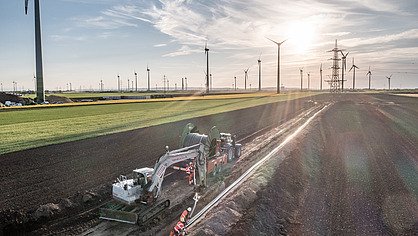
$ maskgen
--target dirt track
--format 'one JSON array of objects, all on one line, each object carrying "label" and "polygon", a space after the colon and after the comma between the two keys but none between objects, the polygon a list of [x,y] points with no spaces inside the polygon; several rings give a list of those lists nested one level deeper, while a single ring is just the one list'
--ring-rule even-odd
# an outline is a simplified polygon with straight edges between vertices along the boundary
[{"label": "dirt track", "polygon": [[[186,123],[191,122],[195,123],[201,131],[206,132],[215,124],[222,130],[236,134],[238,138],[242,138],[266,127],[273,127],[295,116],[307,108],[313,105],[309,98],[295,100],[271,104],[204,117],[141,129],[89,139],[61,144],[42,147],[34,149],[1,155],[2,164],[0,168],[0,207],[2,211],[10,209],[21,211],[31,210],[42,204],[60,202],[62,198],[67,198],[98,187],[106,183],[110,183],[121,174],[130,173],[134,167],[145,166],[153,166],[156,158],[163,153],[165,144],[176,149],[178,145],[178,135]],[[106,198],[111,198],[108,192]]]},{"label": "dirt track", "polygon": [[239,221],[230,231],[229,235],[278,235],[282,234],[301,235],[418,235],[418,99],[384,95],[366,96],[345,96],[338,98],[338,102],[318,119],[309,132],[279,166],[266,187],[257,193],[257,200],[250,204]]}]

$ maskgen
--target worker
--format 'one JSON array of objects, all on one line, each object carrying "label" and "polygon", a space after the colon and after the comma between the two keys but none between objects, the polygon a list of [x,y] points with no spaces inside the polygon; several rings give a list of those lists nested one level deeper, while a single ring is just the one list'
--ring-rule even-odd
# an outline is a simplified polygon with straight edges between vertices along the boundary
[{"label": "worker", "polygon": [[194,181],[194,167],[192,162],[191,162],[186,166],[185,171],[186,169],[186,174],[188,175],[188,179],[189,185],[192,185]]},{"label": "worker", "polygon": [[179,221],[175,226],[171,234],[170,232],[170,235],[176,235],[174,236],[185,235],[186,233],[185,226],[183,222]]},{"label": "worker", "polygon": [[189,207],[187,209],[183,211],[180,217],[180,222],[187,223],[189,219],[190,215],[190,213],[192,209],[193,208]]}]

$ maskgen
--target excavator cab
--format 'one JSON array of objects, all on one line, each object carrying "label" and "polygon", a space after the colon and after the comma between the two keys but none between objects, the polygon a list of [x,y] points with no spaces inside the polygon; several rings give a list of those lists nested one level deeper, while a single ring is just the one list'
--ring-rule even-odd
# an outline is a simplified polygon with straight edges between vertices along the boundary
[{"label": "excavator cab", "polygon": [[151,179],[152,174],[154,170],[151,168],[143,168],[139,169],[136,169],[133,171],[133,175],[134,185],[139,185],[143,188],[148,184]]}]

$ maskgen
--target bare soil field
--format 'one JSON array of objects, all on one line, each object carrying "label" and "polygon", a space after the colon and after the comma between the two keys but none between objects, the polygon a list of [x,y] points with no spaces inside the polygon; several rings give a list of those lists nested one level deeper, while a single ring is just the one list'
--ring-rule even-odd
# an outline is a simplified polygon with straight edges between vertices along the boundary
[{"label": "bare soil field", "polygon": [[[332,106],[319,116],[302,135],[298,137],[255,177],[256,181],[238,189],[236,195],[213,210],[223,222],[218,222],[209,216],[194,229],[195,235],[215,234],[220,235],[272,235],[289,234],[293,235],[354,234],[363,235],[398,234],[413,235],[418,233],[418,100],[414,98],[379,94],[324,94],[318,96],[271,104],[120,133],[94,138],[1,155],[2,165],[0,169],[0,234],[30,233],[34,235],[83,234],[130,235],[144,234],[134,226],[118,223],[103,223],[98,225],[97,208],[111,198],[110,183],[121,174],[130,173],[133,168],[154,165],[155,161],[164,151],[165,144],[177,149],[179,132],[187,122],[194,122],[203,133],[216,124],[220,130],[237,134],[244,145],[244,157],[235,164],[241,167],[226,172],[228,176],[221,176],[222,181],[214,182],[209,191],[218,192],[231,182],[248,166],[277,145],[291,130],[292,121],[305,112],[321,104],[332,102]],[[182,204],[190,204],[193,191],[189,189],[190,195],[177,199],[170,216],[163,225],[145,234],[167,233],[183,208]],[[172,174],[163,182],[173,190],[187,188],[186,181],[173,181],[183,176]],[[215,196],[209,194],[202,200],[202,204]],[[170,193],[181,197],[175,190]],[[234,222],[228,222],[229,218],[236,218]]]},{"label": "bare soil field", "polygon": [[[336,103],[319,117],[309,130],[289,152],[281,163],[271,163],[277,167],[265,187],[257,191],[255,199],[248,204],[239,221],[230,227],[228,235],[418,235],[418,99],[412,98],[378,94],[374,95],[335,95]],[[203,222],[198,234],[216,234],[216,222]]]},{"label": "bare soil field", "polygon": [[[0,180],[0,225],[3,233],[30,232],[37,234],[47,234],[49,229],[41,230],[47,224],[59,228],[73,224],[72,220],[63,223],[60,219],[75,216],[79,224],[84,222],[88,228],[92,218],[97,218],[97,206],[111,198],[110,185],[120,174],[130,173],[135,167],[153,166],[156,160],[164,151],[165,144],[176,149],[178,145],[178,137],[185,124],[191,122],[195,123],[201,131],[206,132],[215,124],[222,130],[236,134],[241,139],[258,131],[274,127],[294,117],[303,111],[313,106],[312,98],[304,98],[286,102],[282,102],[208,116],[115,134],[95,138],[43,147],[1,155]],[[40,208],[43,204],[49,204]]]}]

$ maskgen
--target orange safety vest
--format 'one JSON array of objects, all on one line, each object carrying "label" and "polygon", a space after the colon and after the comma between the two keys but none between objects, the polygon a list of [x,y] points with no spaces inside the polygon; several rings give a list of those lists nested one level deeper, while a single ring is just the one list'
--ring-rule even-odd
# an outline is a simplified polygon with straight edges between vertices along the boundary
[{"label": "orange safety vest", "polygon": [[187,218],[189,212],[186,210],[184,210],[181,215],[180,218],[180,222],[186,222]]},{"label": "orange safety vest", "polygon": [[188,167],[187,165],[185,169],[187,174],[190,175],[192,173],[193,169],[193,165],[188,165]]},{"label": "orange safety vest", "polygon": [[184,231],[184,226],[183,222],[179,221],[174,228],[174,230],[178,235],[183,229]]}]

